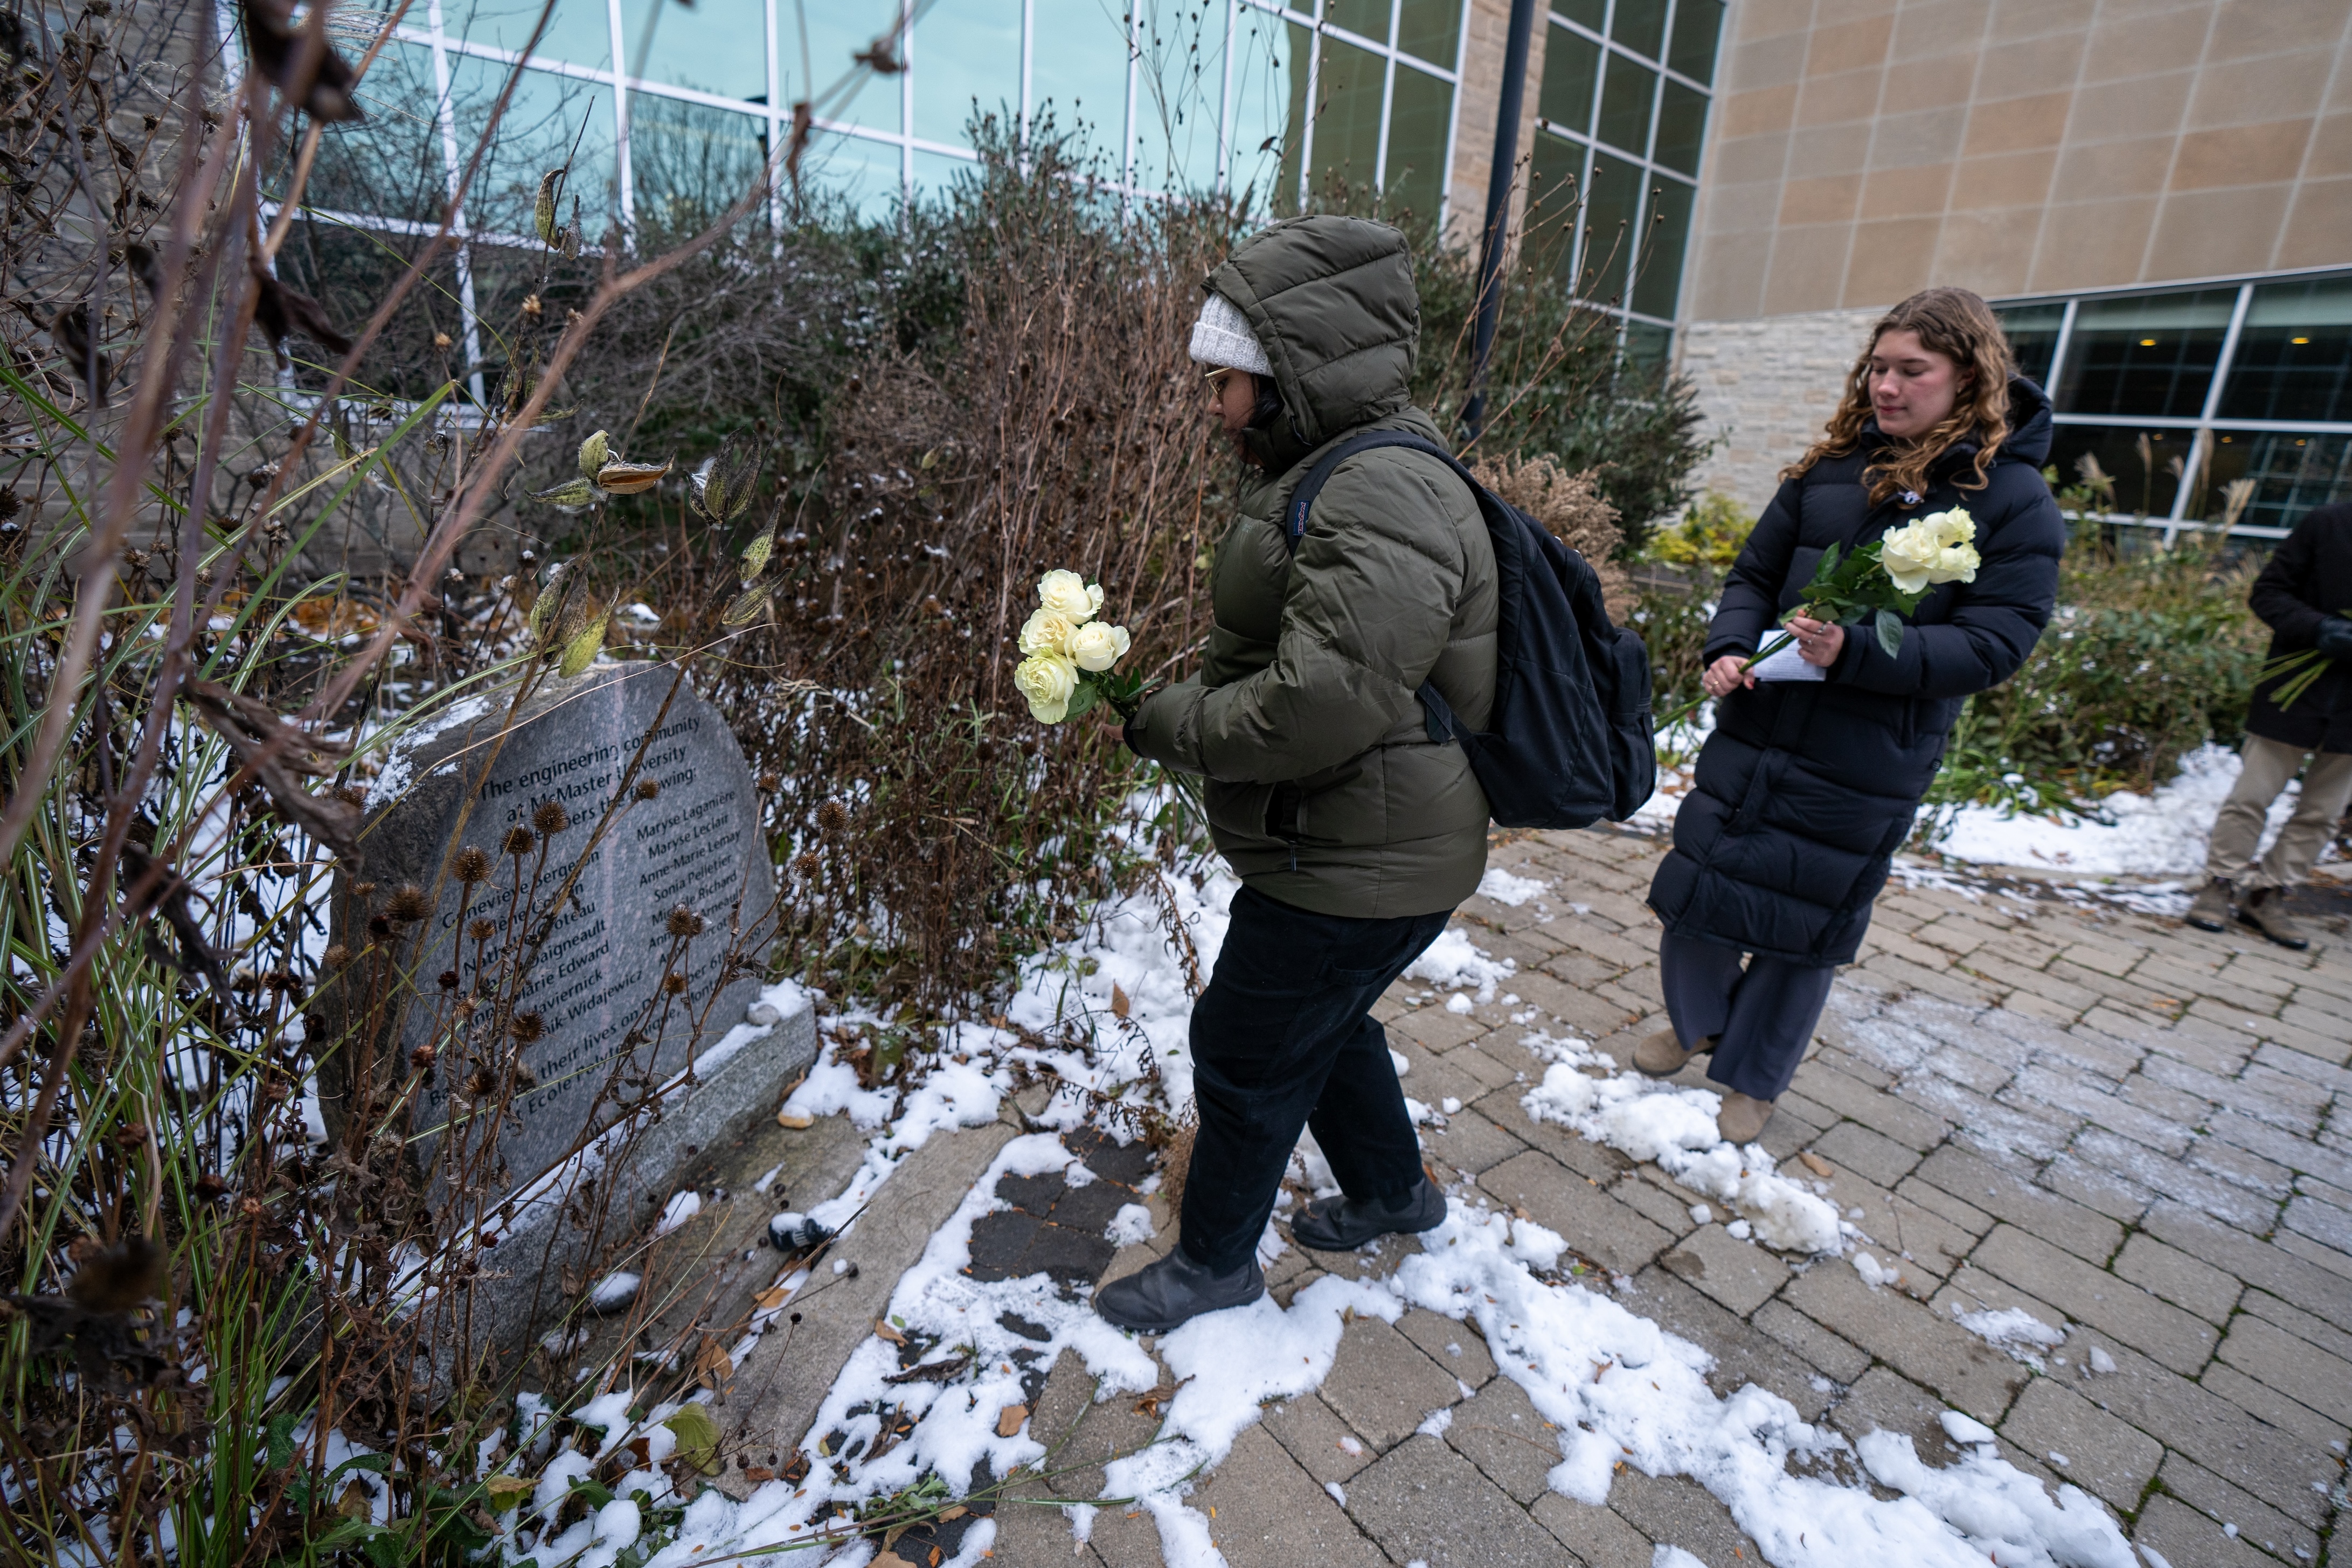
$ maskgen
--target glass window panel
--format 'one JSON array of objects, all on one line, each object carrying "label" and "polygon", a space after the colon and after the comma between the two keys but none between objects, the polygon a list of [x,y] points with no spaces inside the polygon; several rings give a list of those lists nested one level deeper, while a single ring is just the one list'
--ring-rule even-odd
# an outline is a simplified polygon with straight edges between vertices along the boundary
[{"label": "glass window panel", "polygon": [[1030,73],[1032,114],[1050,109],[1053,124],[1062,133],[1084,128],[1087,145],[1107,151],[1117,150],[1125,130],[1129,60],[1125,16],[1128,7],[1118,0],[1033,0]]},{"label": "glass window panel", "polygon": [[1316,200],[1326,203],[1376,184],[1387,61],[1381,57],[1334,39],[1325,38],[1317,90],[1317,112],[1312,132],[1310,178]]},{"label": "glass window panel", "polygon": [[[2088,426],[2063,424],[2055,427],[2050,462],[2058,468],[2062,488],[2083,480],[2082,458],[2088,454],[2115,482],[2115,509],[2118,513],[2169,516],[2179,483],[2178,466],[2185,467],[2192,449],[2194,432],[2187,429],[2143,430],[2126,426]],[[2147,446],[2145,460],[2140,450],[2143,437]]]},{"label": "glass window panel", "polygon": [[1655,144],[1652,152],[1655,161],[1696,177],[1698,172],[1708,101],[1706,96],[1668,78],[1662,87]]},{"label": "glass window panel", "polygon": [[699,0],[690,8],[669,0],[623,0],[623,40],[631,73],[641,80],[694,89],[724,97],[764,103],[768,91],[765,16],[767,0]]},{"label": "glass window panel", "polygon": [[[430,48],[390,42],[380,54],[358,86],[356,97],[368,120],[323,127],[317,160],[305,191],[305,202],[313,208],[394,217],[420,222],[437,221],[447,195],[446,168],[434,111],[439,93]],[[271,188],[283,192],[282,176]]]},{"label": "glass window panel", "polygon": [[[609,69],[612,58],[610,16],[604,0],[554,0],[553,10],[532,54],[571,64]],[[445,37],[520,53],[528,49],[543,8],[543,0],[477,0],[444,9]],[[422,7],[412,6],[406,25],[424,26],[427,18]]]},{"label": "glass window panel", "polygon": [[975,162],[949,154],[917,149],[911,154],[913,195],[919,200],[936,201],[949,192],[958,180],[975,176],[978,166]]},{"label": "glass window panel", "polygon": [[1599,78],[1601,46],[1568,30],[1555,27],[1548,36],[1539,97],[1539,114],[1544,120],[1583,132],[1589,132],[1595,89]]},{"label": "glass window panel", "polygon": [[2257,286],[2235,352],[2220,411],[2226,417],[2320,421],[2352,421],[2352,276]]},{"label": "glass window panel", "polygon": [[1586,152],[1583,146],[1548,132],[1538,132],[1531,161],[1528,203],[1521,240],[1520,265],[1531,273],[1556,276],[1565,282],[1572,280],[1573,245]]},{"label": "glass window panel", "polygon": [[928,140],[956,144],[967,143],[967,124],[975,111],[1006,120],[1018,115],[1021,102],[1021,53],[1022,5],[1019,0],[938,0],[917,13],[911,53],[913,134]]},{"label": "glass window panel", "polygon": [[1460,53],[1460,0],[1402,0],[1396,43],[1401,50],[1449,69],[1454,69]]},{"label": "glass window panel", "polygon": [[897,144],[835,133],[814,134],[801,163],[803,186],[813,198],[838,201],[869,222],[886,221],[897,210],[902,195],[901,154]]},{"label": "glass window panel", "polygon": [[1700,82],[1710,85],[1725,9],[1722,0],[1678,0],[1666,62],[1672,68]]},{"label": "glass window panel", "polygon": [[1327,0],[1324,16],[1326,22],[1381,45],[1389,44],[1392,8],[1388,0]]},{"label": "glass window panel", "polygon": [[891,36],[898,14],[898,0],[826,0],[822,4],[793,4],[780,0],[778,48],[782,105],[808,99],[818,119],[898,133],[902,128],[900,77],[882,76],[856,62],[855,57]]},{"label": "glass window panel", "polygon": [[2315,507],[2352,500],[2352,436],[2233,431],[2215,435],[2200,516],[2217,521],[2223,510],[2223,487],[2236,479],[2252,478],[2256,489],[2239,522],[2252,525],[2290,529]]},{"label": "glass window panel", "polygon": [[1623,349],[1626,362],[1647,375],[1661,375],[1668,369],[1672,341],[1672,329],[1638,321],[1627,321]]},{"label": "glass window panel", "polygon": [[1694,188],[1654,173],[1649,177],[1649,204],[1643,219],[1643,243],[1633,295],[1633,308],[1643,313],[1671,319],[1675,316],[1680,279],[1695,193]]},{"label": "glass window panel", "polygon": [[1219,150],[1218,104],[1223,84],[1225,30],[1222,13],[1212,19],[1202,7],[1178,0],[1145,0],[1139,9],[1138,90],[1134,111],[1134,180],[1148,188],[1205,191],[1214,188]]},{"label": "glass window panel", "polygon": [[761,182],[767,154],[768,122],[766,117],[637,92],[630,100],[630,155],[636,221],[683,235],[702,228]]},{"label": "glass window panel", "polygon": [[1612,39],[1653,59],[1661,58],[1666,22],[1666,0],[1616,0],[1610,31]]},{"label": "glass window panel", "polygon": [[1585,194],[1578,281],[1574,291],[1581,297],[1600,300],[1622,300],[1634,241],[1632,228],[1643,182],[1641,168],[1596,150]]},{"label": "glass window panel", "polygon": [[1553,15],[1581,25],[1597,34],[1603,31],[1605,24],[1606,0],[1553,0],[1550,9]]},{"label": "glass window panel", "polygon": [[1391,216],[1401,219],[1405,216],[1435,216],[1443,196],[1454,89],[1444,81],[1400,63],[1395,71],[1385,168],[1386,190]]},{"label": "glass window panel", "polygon": [[1611,53],[1607,58],[1605,80],[1596,132],[1597,139],[1636,155],[1646,153],[1655,86],[1659,74],[1622,56]]},{"label": "glass window panel", "polygon": [[[535,70],[524,70],[467,195],[468,218],[475,228],[510,233],[528,233],[541,174],[573,161],[566,195],[579,199],[586,238],[601,236],[618,209],[612,88]],[[451,59],[452,110],[462,160],[488,131],[490,114],[511,68],[473,58]]]},{"label": "glass window panel", "polygon": [[2233,288],[2081,302],[2066,361],[2059,377],[2057,408],[2068,413],[2195,416],[2200,415],[2237,293]]},{"label": "glass window panel", "polygon": [[1996,312],[2009,342],[2018,373],[2039,384],[2047,385],[2052,358],[2065,312],[2063,303],[2000,308]]},{"label": "glass window panel", "polygon": [[1309,37],[1306,29],[1246,8],[1240,13],[1234,37],[1234,58],[1229,189],[1245,197],[1243,210],[1285,214],[1299,210],[1298,157],[1304,133]]}]

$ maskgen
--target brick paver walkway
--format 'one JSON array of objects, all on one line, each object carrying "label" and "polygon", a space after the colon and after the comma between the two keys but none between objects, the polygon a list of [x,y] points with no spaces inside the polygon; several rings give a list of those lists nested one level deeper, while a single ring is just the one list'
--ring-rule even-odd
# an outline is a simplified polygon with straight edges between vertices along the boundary
[{"label": "brick paver walkway", "polygon": [[[2305,954],[2033,888],[1916,885],[1882,896],[1863,961],[1842,974],[1818,1042],[1763,1141],[1793,1175],[1822,1180],[1900,1279],[1874,1289],[1844,1260],[1796,1265],[1690,1218],[1691,1194],[1649,1166],[1527,1117],[1517,1100],[1542,1072],[1509,1016],[1533,1005],[1624,1059],[1636,1037],[1661,1023],[1653,919],[1641,901],[1662,843],[1628,833],[1527,836],[1498,847],[1494,864],[1553,883],[1543,910],[1473,901],[1459,918],[1482,947],[1517,961],[1516,995],[1468,1014],[1384,1003],[1416,1099],[1465,1103],[1428,1142],[1463,1195],[1527,1211],[1617,1276],[1627,1304],[1712,1352],[1718,1394],[1752,1381],[1853,1436],[1880,1426],[1909,1433],[1930,1465],[1956,1459],[1937,1418],[1955,1407],[1993,1426],[2011,1463],[2096,1494],[2175,1566],[2322,1562],[2344,1492],[2352,1373],[2352,936],[2335,917]],[[1605,1509],[1571,1502],[1544,1486],[1559,1453],[1517,1385],[1498,1375],[1470,1327],[1416,1310],[1396,1324],[1354,1322],[1320,1393],[1271,1410],[1194,1496],[1234,1564],[1572,1563],[1647,1568],[1660,1542],[1726,1568],[1760,1561],[1721,1505],[1690,1480],[1621,1471]],[[2017,1307],[2068,1332],[2037,1370],[1986,1344],[1954,1315]],[[1067,1525],[1048,1509],[1000,1513],[999,1561],[1072,1562]],[[1150,1521],[1105,1513],[1076,1559],[1121,1568],[1160,1561]],[[1096,1409],[1062,1463],[1148,1441],[1155,1421],[1123,1400]],[[1039,1401],[1044,1433],[1075,1418],[1089,1390],[1066,1360]],[[1291,1250],[1271,1273],[1285,1298],[1323,1269],[1392,1267]],[[1431,1409],[1455,1410],[1442,1437],[1414,1431]],[[1089,1477],[1064,1476],[1061,1496],[1090,1496]]]}]

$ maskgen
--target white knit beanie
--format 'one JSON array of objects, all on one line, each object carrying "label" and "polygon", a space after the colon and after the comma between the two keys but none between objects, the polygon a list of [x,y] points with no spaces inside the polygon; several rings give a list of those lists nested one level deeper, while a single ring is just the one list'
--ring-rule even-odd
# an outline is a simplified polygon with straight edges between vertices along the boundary
[{"label": "white knit beanie", "polygon": [[1262,376],[1272,375],[1270,363],[1240,309],[1219,293],[1209,291],[1190,338],[1190,357],[1196,362],[1213,366],[1235,369]]}]

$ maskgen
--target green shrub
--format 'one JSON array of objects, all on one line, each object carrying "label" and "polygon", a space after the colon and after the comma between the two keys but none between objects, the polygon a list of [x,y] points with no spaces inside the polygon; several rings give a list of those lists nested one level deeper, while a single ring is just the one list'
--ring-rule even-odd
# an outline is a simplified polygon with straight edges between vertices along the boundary
[{"label": "green shrub", "polygon": [[1711,491],[1690,506],[1680,521],[1652,535],[1633,570],[1639,597],[1631,621],[1650,647],[1654,710],[1667,713],[1698,697],[1707,628],[1717,606],[1720,584],[1755,525],[1756,518],[1728,497]]}]

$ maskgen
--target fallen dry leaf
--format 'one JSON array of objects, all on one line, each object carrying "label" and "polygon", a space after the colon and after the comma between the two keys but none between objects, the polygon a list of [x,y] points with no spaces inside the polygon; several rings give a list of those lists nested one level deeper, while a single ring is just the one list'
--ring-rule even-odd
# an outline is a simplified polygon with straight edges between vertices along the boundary
[{"label": "fallen dry leaf", "polygon": [[1030,1408],[1024,1404],[1007,1405],[1001,1413],[997,1426],[998,1436],[1007,1439],[1016,1435],[1027,1419]]},{"label": "fallen dry leaf", "polygon": [[789,1298],[790,1292],[782,1287],[772,1287],[755,1293],[752,1300],[756,1309],[761,1310],[772,1310],[780,1306]]},{"label": "fallen dry leaf", "polygon": [[1117,1017],[1124,1019],[1129,1016],[1131,1006],[1130,999],[1120,985],[1115,982],[1112,988],[1110,1002],[1111,1010]]},{"label": "fallen dry leaf", "polygon": [[908,1342],[906,1336],[886,1320],[877,1319],[874,1324],[874,1331],[876,1335],[894,1344],[903,1346]]},{"label": "fallen dry leaf", "polygon": [[1800,1152],[1798,1158],[1806,1168],[1819,1177],[1827,1178],[1833,1174],[1833,1167],[1827,1162],[1811,1151]]},{"label": "fallen dry leaf", "polygon": [[699,1382],[716,1391],[733,1371],[733,1363],[723,1343],[715,1336],[704,1335],[695,1358],[692,1370]]}]

